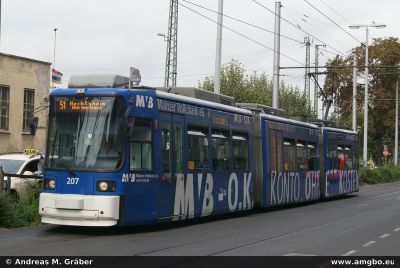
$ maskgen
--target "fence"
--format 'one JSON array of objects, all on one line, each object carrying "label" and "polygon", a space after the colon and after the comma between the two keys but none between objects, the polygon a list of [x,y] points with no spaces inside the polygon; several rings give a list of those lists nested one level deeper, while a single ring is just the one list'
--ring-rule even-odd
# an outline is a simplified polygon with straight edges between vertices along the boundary
[{"label": "fence", "polygon": [[41,175],[34,175],[36,174],[28,175],[22,175],[16,174],[4,173],[1,167],[0,168],[0,184],[1,188],[0,189],[1,191],[5,191],[8,194],[12,193],[11,192],[11,185],[12,179],[18,178],[23,179],[34,179],[38,181],[41,181],[42,177]]}]

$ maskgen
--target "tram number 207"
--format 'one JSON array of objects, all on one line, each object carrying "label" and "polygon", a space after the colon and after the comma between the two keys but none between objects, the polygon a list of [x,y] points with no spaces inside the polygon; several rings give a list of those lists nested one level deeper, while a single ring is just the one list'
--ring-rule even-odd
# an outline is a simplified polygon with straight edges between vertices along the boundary
[{"label": "tram number 207", "polygon": [[79,178],[73,178],[75,177],[70,178],[72,177],[67,177],[67,184],[78,184],[79,180]]}]

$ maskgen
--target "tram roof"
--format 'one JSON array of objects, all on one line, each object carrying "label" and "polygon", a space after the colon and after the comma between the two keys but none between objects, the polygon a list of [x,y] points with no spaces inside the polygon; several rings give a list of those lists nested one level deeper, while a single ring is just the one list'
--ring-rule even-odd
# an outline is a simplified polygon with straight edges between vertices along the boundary
[{"label": "tram roof", "polygon": [[336,132],[340,133],[349,134],[358,135],[358,133],[354,131],[350,130],[343,129],[339,128],[323,127],[320,129],[324,130]]},{"label": "tram roof", "polygon": [[[129,89],[117,88],[84,88],[85,90],[85,94],[89,94],[92,95],[96,94],[105,95],[120,95],[129,94],[130,90]],[[53,89],[50,93],[50,95],[79,95],[76,90],[81,88],[56,88],[58,89]]]},{"label": "tram roof", "polygon": [[176,101],[180,101],[197,105],[204,106],[215,109],[216,110],[221,110],[225,111],[230,112],[245,114],[251,116],[253,115],[252,112],[246,109],[236,107],[214,102],[194,98],[176,94],[166,92],[157,90],[156,93],[157,96],[163,98]]},{"label": "tram roof", "polygon": [[[167,92],[156,89],[158,88],[146,87],[137,87],[132,89],[116,88],[85,88],[86,92],[91,95],[96,93],[98,94],[121,95],[129,94],[130,91],[153,91],[157,97],[174,101],[179,101],[192,104],[227,112],[239,113],[247,115],[252,117],[253,113],[250,110],[246,109],[215,102],[210,101]],[[280,122],[317,129],[319,128],[316,124],[308,123],[283,117],[267,114],[260,114],[261,118],[275,121]],[[51,91],[50,95],[75,95],[78,88],[58,88]],[[327,127],[323,127],[320,129],[341,133],[357,135],[357,132],[352,131],[338,128]]]},{"label": "tram roof", "polygon": [[288,123],[294,125],[302,126],[311,128],[316,129],[318,129],[318,126],[314,124],[304,122],[291,119],[283,117],[276,116],[267,114],[261,114],[261,118],[268,119],[266,120],[271,120],[279,122]]}]

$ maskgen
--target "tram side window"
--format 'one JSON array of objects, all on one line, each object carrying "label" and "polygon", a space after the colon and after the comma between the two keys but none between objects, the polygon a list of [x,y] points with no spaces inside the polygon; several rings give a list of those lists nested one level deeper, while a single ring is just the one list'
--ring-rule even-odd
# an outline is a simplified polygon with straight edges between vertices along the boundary
[{"label": "tram side window", "polygon": [[353,167],[356,168],[359,166],[358,160],[359,162],[358,155],[358,150],[357,146],[354,146],[353,149],[352,157],[353,161]]},{"label": "tram side window", "polygon": [[134,123],[130,130],[130,137],[131,141],[130,144],[130,170],[137,171],[149,171],[153,170],[152,140],[152,121],[143,119],[136,118]]},{"label": "tram side window", "polygon": [[346,169],[353,169],[353,160],[351,146],[345,146],[344,149],[344,155],[345,159]]},{"label": "tram side window", "polygon": [[187,130],[188,140],[188,169],[192,171],[195,170],[209,170],[209,145],[208,132],[208,128],[197,127],[193,126],[188,126],[188,132]]},{"label": "tram side window", "polygon": [[[270,138],[271,140],[270,144],[271,152],[271,167],[272,171],[278,171],[278,165],[277,161],[279,156],[278,157],[277,150],[277,137],[275,133],[275,131],[271,130],[271,134]],[[267,150],[268,148],[268,143],[267,145]]]},{"label": "tram side window", "polygon": [[232,136],[233,156],[234,170],[247,170],[249,166],[249,152],[248,135],[244,133],[238,133],[232,132]]},{"label": "tram side window", "polygon": [[166,122],[162,122],[161,125],[161,136],[162,142],[161,146],[162,150],[162,156],[161,154],[162,162],[163,172],[166,176],[167,175],[171,172],[171,124]]},{"label": "tram side window", "polygon": [[274,130],[270,130],[270,143],[266,145],[267,151],[268,151],[270,147],[271,153],[271,170],[277,172],[282,172],[282,145],[283,145],[282,141],[282,137],[280,136],[278,131]]},{"label": "tram side window", "polygon": [[330,164],[330,169],[337,169],[338,165],[337,166],[338,161],[337,156],[336,145],[330,145],[329,147],[329,151],[328,156],[330,160],[329,162]]},{"label": "tram side window", "polygon": [[175,125],[174,130],[174,152],[175,172],[179,172],[179,173],[183,171],[183,130],[181,125]]},{"label": "tram side window", "polygon": [[284,139],[283,146],[284,167],[284,171],[294,171],[295,169],[295,163],[296,158],[295,157],[296,153],[296,149],[294,145],[294,140],[292,140]]},{"label": "tram side window", "polygon": [[296,154],[296,158],[297,170],[302,171],[306,170],[307,168],[307,158],[306,143],[301,141],[298,141],[296,145],[297,150]]},{"label": "tram side window", "polygon": [[220,130],[216,129],[212,129],[211,138],[212,136],[212,164],[213,170],[222,171],[230,170],[230,150],[229,131]]},{"label": "tram side window", "polygon": [[316,171],[319,170],[318,164],[319,162],[316,145],[315,143],[311,143],[309,142],[307,146],[308,150],[308,170],[312,171]]},{"label": "tram side window", "polygon": [[342,170],[345,169],[345,161],[344,146],[342,145],[338,145],[337,148],[338,167]]}]

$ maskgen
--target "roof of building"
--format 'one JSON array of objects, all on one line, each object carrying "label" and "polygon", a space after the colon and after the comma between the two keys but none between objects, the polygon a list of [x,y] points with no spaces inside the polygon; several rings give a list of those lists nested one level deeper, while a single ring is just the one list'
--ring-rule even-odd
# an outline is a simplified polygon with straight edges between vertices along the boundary
[{"label": "roof of building", "polygon": [[14,58],[23,60],[28,61],[44,64],[49,65],[53,64],[52,63],[44,61],[42,61],[30,58],[20,56],[9,54],[4,53],[0,52],[0,56],[2,56]]}]

